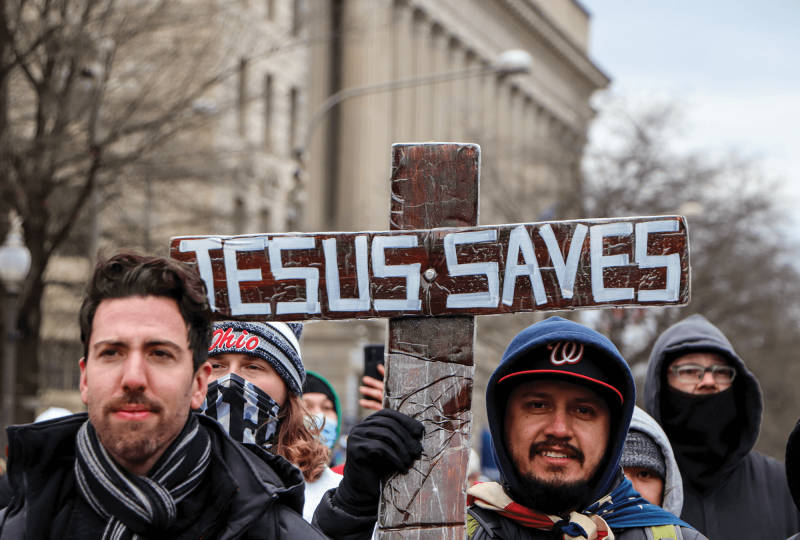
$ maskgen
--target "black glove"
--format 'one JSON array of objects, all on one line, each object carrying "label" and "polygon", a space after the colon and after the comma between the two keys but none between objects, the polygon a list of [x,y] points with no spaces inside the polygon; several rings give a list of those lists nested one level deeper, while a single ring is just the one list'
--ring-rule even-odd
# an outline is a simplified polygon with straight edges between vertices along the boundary
[{"label": "black glove", "polygon": [[392,409],[384,409],[374,413],[353,428],[348,436],[344,476],[331,501],[334,505],[355,516],[377,515],[380,493],[380,482],[393,474],[405,472],[422,454],[423,447],[420,441],[424,432],[424,427],[420,422]]}]

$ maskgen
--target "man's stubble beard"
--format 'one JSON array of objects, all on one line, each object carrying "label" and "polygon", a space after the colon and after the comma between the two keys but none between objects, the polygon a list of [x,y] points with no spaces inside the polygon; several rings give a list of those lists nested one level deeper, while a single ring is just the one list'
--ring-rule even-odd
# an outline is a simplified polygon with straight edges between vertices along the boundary
[{"label": "man's stubble beard", "polygon": [[[606,461],[605,455],[589,474],[587,479],[576,480],[570,482],[563,480],[564,472],[561,467],[553,467],[550,480],[537,478],[533,473],[524,474],[520,472],[513,458],[512,448],[506,445],[506,454],[512,458],[511,463],[513,471],[521,490],[517,495],[522,499],[518,502],[530,509],[553,515],[561,515],[580,508],[590,503],[588,499],[595,484],[599,473]],[[579,450],[575,449],[579,453],[578,457],[582,462],[585,458]],[[536,451],[532,448],[529,454],[533,455]]]},{"label": "man's stubble beard", "polygon": [[[158,452],[163,452],[182,430],[188,416],[189,408],[188,403],[185,411],[179,410],[170,417],[163,417],[164,407],[145,396],[140,392],[132,392],[105,405],[100,412],[89,406],[89,418],[103,447],[119,462],[144,463]],[[139,422],[112,422],[111,415],[125,404],[144,404],[150,408],[157,421],[155,425],[151,427]]]}]

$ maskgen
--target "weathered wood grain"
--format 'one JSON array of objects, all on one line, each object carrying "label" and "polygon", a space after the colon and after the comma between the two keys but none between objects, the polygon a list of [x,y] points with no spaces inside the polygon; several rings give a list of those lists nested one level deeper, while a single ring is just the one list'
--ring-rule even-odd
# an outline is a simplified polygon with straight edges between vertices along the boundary
[{"label": "weathered wood grain", "polygon": [[392,163],[390,229],[394,231],[456,227],[470,227],[478,224],[479,207],[478,194],[480,158],[480,146],[470,144],[430,143],[429,144],[393,145]]},{"label": "weathered wood grain", "polygon": [[[463,539],[466,531],[466,474],[469,457],[472,416],[471,408],[474,365],[475,316],[451,316],[434,318],[408,317],[390,319],[387,340],[387,372],[383,404],[421,421],[425,427],[424,453],[407,474],[395,476],[384,485],[379,509],[378,537],[383,540]],[[393,145],[392,198],[391,228],[407,230],[448,225],[473,226],[478,224],[479,147],[471,145],[421,145]],[[430,248],[436,239],[428,234],[424,244]],[[421,265],[423,274],[431,267]]]},{"label": "weathered wood grain", "polygon": [[426,428],[423,444],[425,453],[406,475],[393,479],[384,490],[380,508],[381,526],[386,529],[401,529],[424,526],[451,527],[464,525],[466,471],[469,459],[474,343],[474,317],[409,318],[391,319],[390,325],[384,405],[422,421]]}]

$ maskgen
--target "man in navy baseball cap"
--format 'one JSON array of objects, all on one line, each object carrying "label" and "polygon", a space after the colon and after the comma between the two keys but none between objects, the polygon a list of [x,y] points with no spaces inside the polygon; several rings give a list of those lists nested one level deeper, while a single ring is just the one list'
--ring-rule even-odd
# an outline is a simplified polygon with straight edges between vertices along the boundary
[{"label": "man in navy baseball cap", "polygon": [[630,369],[613,344],[602,335],[582,325],[553,316],[526,329],[513,339],[487,385],[487,410],[495,457],[502,481],[477,484],[469,489],[468,535],[471,540],[490,538],[584,538],[590,540],[614,536],[622,540],[646,539],[648,527],[655,538],[683,536],[684,540],[705,538],[676,517],[642,498],[625,477],[619,464],[635,401],[635,388]]}]

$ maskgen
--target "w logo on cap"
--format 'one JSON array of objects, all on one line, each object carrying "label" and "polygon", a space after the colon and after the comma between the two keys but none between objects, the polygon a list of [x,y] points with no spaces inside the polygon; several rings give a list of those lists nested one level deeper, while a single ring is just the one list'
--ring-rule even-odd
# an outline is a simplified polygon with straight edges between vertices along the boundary
[{"label": "w logo on cap", "polygon": [[560,342],[553,344],[548,344],[547,348],[552,351],[550,357],[550,362],[557,367],[565,364],[574,364],[578,362],[582,359],[584,352],[584,346],[585,345],[573,342]]}]

